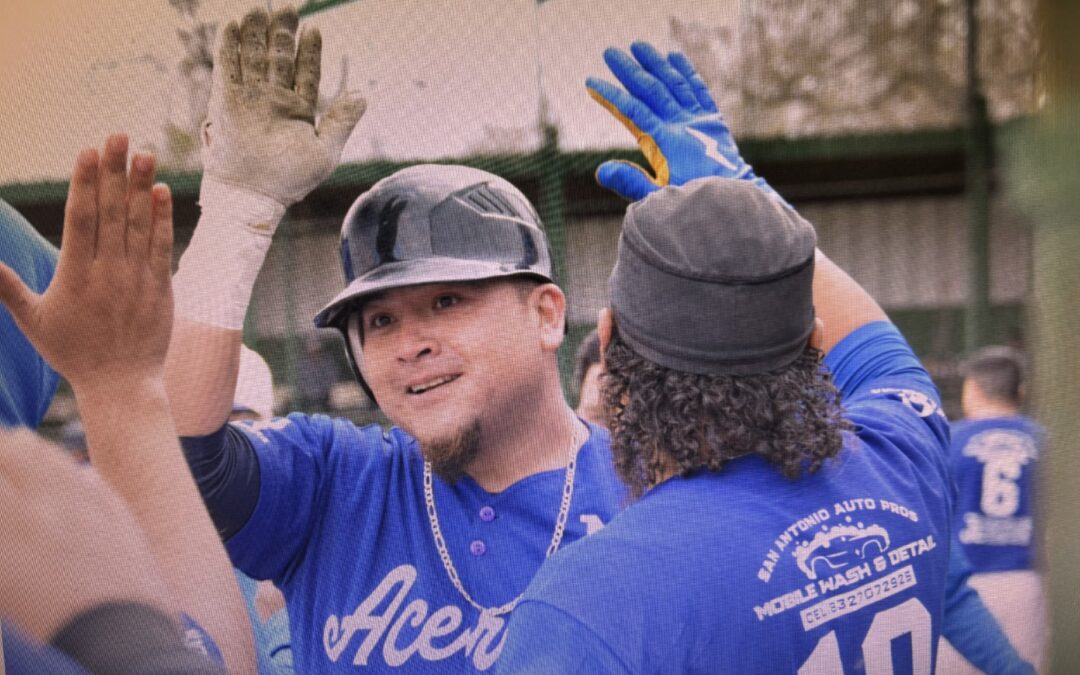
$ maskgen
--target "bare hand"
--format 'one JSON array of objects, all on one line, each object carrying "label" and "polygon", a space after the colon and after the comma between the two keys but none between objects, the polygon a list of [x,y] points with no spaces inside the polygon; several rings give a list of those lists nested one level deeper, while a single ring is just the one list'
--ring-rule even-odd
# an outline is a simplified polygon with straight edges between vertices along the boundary
[{"label": "bare hand", "polygon": [[321,36],[317,28],[303,30],[296,45],[298,17],[294,8],[276,11],[271,19],[263,9],[250,10],[239,25],[230,21],[223,33],[215,63],[208,117],[203,129],[203,161],[205,174],[221,182],[253,190],[287,206],[303,198],[334,170],[345,144],[366,106],[364,99],[347,92],[333,102],[316,127],[315,118],[321,67]]},{"label": "bare hand", "polygon": [[120,135],[109,137],[99,161],[97,150],[85,150],[79,155],[69,189],[59,261],[52,283],[41,296],[30,290],[11,269],[0,263],[0,299],[34,347],[77,391],[84,386],[107,383],[123,386],[131,378],[161,377],[172,324],[171,260],[172,242],[171,194],[165,185],[153,185],[154,159],[146,154],[134,156],[130,176],[127,172],[127,137]]},{"label": "bare hand", "polygon": [[4,562],[4,572],[0,577],[0,612],[36,639],[46,643],[58,629],[77,614],[103,602],[125,600],[148,603],[170,612],[174,607],[143,534],[119,497],[89,468],[78,466],[60,449],[25,429],[0,432],[0,522],[0,555]]}]

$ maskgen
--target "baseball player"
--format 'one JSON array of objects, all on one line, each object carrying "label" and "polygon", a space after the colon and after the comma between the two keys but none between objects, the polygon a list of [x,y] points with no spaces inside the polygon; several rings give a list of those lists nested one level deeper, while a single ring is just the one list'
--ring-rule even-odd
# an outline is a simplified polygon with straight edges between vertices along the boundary
[{"label": "baseball player", "polygon": [[[217,61],[201,193],[202,216],[174,280],[178,318],[170,348],[169,389],[191,468],[235,565],[252,577],[272,580],[287,596],[295,672],[468,672],[489,670],[502,651],[506,622],[524,588],[548,555],[598,528],[612,516],[625,495],[612,470],[607,433],[580,421],[563,398],[555,354],[565,334],[565,296],[552,279],[550,251],[535,209],[515,187],[490,173],[459,166],[416,166],[386,177],[355,202],[343,221],[341,250],[347,285],[316,317],[316,324],[340,330],[359,379],[397,427],[390,430],[302,414],[228,426],[244,314],[269,238],[285,205],[299,199],[329,172],[362,106],[347,95],[315,126],[312,117],[318,60],[318,33],[301,31],[292,67],[283,61],[297,27],[294,13],[255,11],[226,28]],[[258,59],[268,44],[288,47],[272,68]],[[298,106],[282,113],[272,102],[285,100]]]},{"label": "baseball player", "polygon": [[[598,324],[605,364],[604,400],[612,413],[612,441],[617,470],[639,500],[603,530],[548,562],[533,582],[516,614],[501,668],[506,672],[745,673],[932,672],[942,614],[949,539],[948,426],[931,379],[873,299],[819,251],[813,228],[741,165],[719,167],[698,181],[668,166],[671,186],[651,184],[650,195],[628,209],[610,282],[611,303]],[[668,59],[638,43],[634,61],[622,53],[608,59],[617,75],[634,69],[630,87],[651,81],[667,88],[665,103],[690,112],[680,121],[664,119],[665,109],[626,105],[631,97],[605,83],[590,81],[590,91],[621,111],[644,133],[660,135],[665,124],[698,133],[696,124],[724,124],[681,58]],[[709,143],[699,143],[701,165],[709,162]]]},{"label": "baseball player", "polygon": [[[964,419],[953,424],[950,460],[958,487],[958,498],[954,524],[957,541],[973,567],[971,582],[1021,654],[1040,668],[1045,659],[1047,623],[1041,577],[1037,567],[1036,539],[1038,530],[1036,504],[1038,466],[1044,432],[1039,424],[1022,414],[1024,367],[1022,354],[1009,347],[991,346],[978,351],[961,366],[964,377],[961,402]],[[943,672],[978,672],[958,658],[952,650],[943,649]]]},{"label": "baseball player", "polygon": [[[731,662],[730,657],[740,652],[739,636],[743,627],[726,626],[712,635],[703,626],[707,620],[715,620],[711,613],[724,606],[687,600],[685,607],[669,598],[660,599],[666,592],[678,597],[717,598],[717,590],[702,588],[702,582],[730,590],[741,584],[745,593],[735,592],[735,602],[743,604],[761,592],[737,579],[724,582],[714,575],[699,575],[696,579],[686,580],[685,561],[672,566],[635,560],[625,565],[626,577],[605,568],[604,580],[616,580],[626,592],[612,595],[610,585],[592,585],[601,567],[590,568],[604,559],[617,559],[626,553],[619,547],[632,539],[626,532],[636,526],[652,532],[681,531],[685,524],[663,523],[671,514],[657,513],[663,507],[653,507],[651,512],[643,506],[650,497],[617,522],[623,524],[605,532],[603,539],[581,545],[576,556],[568,552],[551,563],[551,569],[543,571],[527,596],[536,598],[536,604],[527,602],[513,624],[511,634],[512,643],[500,667],[505,667],[505,672],[678,672],[699,667],[704,672],[783,672],[799,666],[797,653],[809,644],[805,636],[811,633],[810,623],[777,640],[766,640],[755,644],[754,639],[746,639],[745,648],[756,652],[767,651],[760,661]],[[589,80],[589,92],[633,132],[655,172],[650,175],[643,168],[624,162],[608,162],[599,167],[597,178],[605,186],[622,194],[625,199],[638,200],[668,184],[680,185],[701,175],[740,178],[758,187],[778,203],[783,203],[777,194],[740,158],[725,124],[700,78],[680,53],[665,58],[643,42],[632,46],[633,58],[613,49],[604,55],[612,71],[631,94],[630,95],[601,80]],[[671,405],[684,406],[687,392],[658,391],[654,380],[664,373],[686,379],[692,376],[678,373],[689,368],[699,373],[710,373],[685,355],[692,352],[694,357],[707,357],[716,345],[724,345],[724,340],[710,341],[719,329],[722,334],[725,326],[711,326],[708,322],[716,314],[699,308],[689,308],[690,315],[673,316],[671,310],[658,311],[662,305],[665,308],[679,308],[677,284],[664,287],[664,292],[676,293],[646,311],[630,311],[628,297],[634,297],[636,301],[649,296],[649,288],[632,284],[639,275],[626,273],[638,258],[634,252],[659,252],[657,255],[689,255],[694,252],[710,251],[711,243],[700,241],[701,233],[679,227],[679,233],[670,235],[660,230],[681,219],[698,220],[703,232],[715,231],[720,212],[711,202],[715,200],[687,197],[687,203],[677,209],[674,205],[685,198],[666,194],[660,206],[654,206],[651,211],[642,203],[638,213],[660,213],[659,219],[666,221],[651,235],[624,233],[620,249],[621,273],[619,265],[612,277],[612,305],[617,305],[617,298],[624,303],[622,323],[627,324],[620,336],[629,331],[633,349],[620,345],[623,354],[635,354],[633,366],[621,360],[621,387],[613,382],[608,397],[614,411],[624,408],[628,396],[631,402],[635,393],[655,407],[663,407],[663,402],[673,401]],[[617,457],[623,474],[636,489],[662,484],[657,493],[666,496],[652,500],[681,499],[676,495],[679,490],[692,492],[695,488],[682,487],[678,477],[669,481],[663,479],[686,470],[697,482],[717,481],[726,474],[724,489],[741,490],[739,493],[757,501],[763,498],[746,491],[754,486],[740,485],[753,480],[754,473],[761,473],[765,463],[753,456],[730,461],[730,467],[724,462],[740,453],[720,453],[706,458],[699,451],[687,451],[685,429],[698,429],[704,436],[713,429],[708,425],[702,430],[698,420],[683,419],[689,414],[679,410],[646,409],[648,406],[630,404],[632,421],[616,420]],[[823,289],[841,289],[846,306],[837,318],[844,330],[836,332],[836,321],[825,321],[827,331],[831,322],[834,338],[826,339],[826,347],[853,328],[852,336],[841,341],[840,347],[859,342],[856,337],[867,337],[870,333],[882,333],[871,341],[895,341],[894,357],[896,363],[904,360],[914,363],[914,369],[904,376],[917,375],[907,383],[929,392],[926,400],[906,395],[900,397],[904,405],[891,405],[879,402],[891,408],[902,408],[910,403],[926,416],[927,427],[907,439],[907,445],[921,445],[924,456],[921,461],[916,453],[899,463],[911,464],[912,459],[925,463],[929,460],[940,470],[939,456],[933,450],[941,447],[942,420],[933,398],[936,395],[928,379],[897,335],[886,339],[885,334],[895,334],[891,327],[872,321],[883,316],[860,289],[847,280],[840,285],[818,283],[813,295],[818,296]],[[999,628],[965,582],[962,562],[949,565],[946,628],[962,639],[961,642],[987,661],[996,662],[998,673],[1028,673],[1031,667],[1018,658],[1007,641],[1002,638]],[[713,530],[714,538],[710,540],[718,548],[726,548],[724,559],[753,556],[753,553],[743,552],[744,544],[755,537],[738,533],[753,530],[746,522],[770,521],[773,527],[786,513],[786,499],[778,499],[777,505],[758,504],[757,513],[748,513],[736,531],[713,525],[718,510],[707,514],[707,522],[700,524],[704,530]],[[845,523],[822,524],[819,536],[813,532],[814,539],[802,547],[802,566],[818,577],[819,572],[814,570],[814,558],[821,564],[827,559],[826,569],[851,567],[851,562],[840,562],[850,551],[832,541],[856,541],[869,530],[860,531],[860,535],[851,538],[842,528]],[[799,672],[841,672],[841,647],[843,660],[858,662],[866,656],[868,643],[863,644],[862,654],[850,644],[850,639],[836,642],[837,633],[816,632],[824,641],[816,643],[813,652]],[[774,598],[773,605],[758,605],[754,609],[756,620],[750,635],[756,635],[755,630],[775,630],[784,621],[773,618],[801,604],[817,608],[809,596],[827,589],[820,585],[814,589],[812,581],[804,589]],[[790,569],[785,571],[777,565],[791,566],[791,560],[773,545],[758,568],[758,581],[771,584],[774,572],[794,583]],[[693,555],[689,552],[701,552],[700,541],[657,541],[650,547],[633,538],[635,552],[647,556],[660,548],[664,554]],[[941,606],[933,587],[940,575],[943,557],[941,551],[928,559],[931,582],[913,593],[932,607]],[[922,485],[922,497],[937,530],[937,542],[942,540],[942,513],[947,513],[941,500],[934,498],[933,479]],[[920,634],[912,649],[903,660],[916,658],[919,665],[915,672],[930,672],[933,640]],[[837,375],[843,395],[849,404],[868,393],[871,400],[885,392],[858,386],[854,378],[846,384],[847,375],[842,367]],[[698,277],[684,269],[688,279],[716,281],[718,262],[726,261],[730,266],[739,261],[724,257],[724,252],[713,249],[717,261],[700,258],[696,261],[715,268]],[[631,613],[631,630],[627,631],[625,622],[619,624],[619,629],[598,619],[596,608],[604,608],[608,615],[622,618]],[[648,457],[643,448],[667,446],[667,451],[676,445],[681,463],[672,461],[672,456]],[[652,632],[653,626],[670,635],[672,625],[680,626],[679,630],[691,643],[677,642],[672,648],[669,639]],[[639,611],[653,599],[658,603],[650,607],[675,607],[673,617],[671,612],[646,617]],[[674,363],[669,352],[683,350],[682,368],[668,370],[657,366],[657,362]],[[551,633],[551,625],[562,625],[562,632],[570,631],[566,644],[557,650],[545,650],[543,646],[558,645],[561,635]],[[670,426],[663,427],[667,434],[639,422],[644,418],[671,419]],[[815,482],[830,484],[829,468],[808,478],[806,486]],[[824,559],[815,558],[813,551],[826,542],[836,552],[830,559],[826,550]],[[543,624],[546,637],[543,644],[529,641],[529,634]],[[887,543],[872,537],[864,537],[864,545],[858,547],[858,554],[867,555],[867,547]],[[661,329],[649,324],[666,322],[677,327],[678,335],[657,333]],[[740,235],[752,242],[755,231],[737,227],[730,237],[740,241]],[[634,572],[663,578],[660,582],[650,579],[641,585],[634,583]],[[797,474],[799,453],[790,456],[784,470]],[[753,438],[742,438],[743,442],[728,436],[723,444],[754,446]],[[826,261],[827,278],[846,279]],[[768,314],[768,307],[737,315],[756,316],[759,320]],[[647,593],[634,597],[632,590],[655,587],[659,589],[654,596]],[[636,368],[652,375],[636,380],[627,374]],[[735,284],[735,299],[751,292],[742,284]],[[618,307],[607,323],[620,326]],[[725,468],[717,476],[706,477],[705,469]],[[802,431],[806,432],[798,443],[807,444],[811,433],[803,426]],[[826,360],[834,365],[841,361],[834,351]],[[665,272],[672,272],[672,259],[660,266]],[[799,489],[793,485],[779,486],[787,494]],[[648,343],[642,341],[642,329],[652,333]],[[800,413],[800,421],[809,425],[813,418]],[[713,384],[726,381],[731,375],[718,375]],[[686,627],[690,616],[703,625]],[[745,334],[742,337],[767,337],[769,333]],[[823,310],[821,299],[815,297],[820,317]],[[716,616],[724,616],[723,622],[733,619],[720,610]],[[746,464],[762,466],[757,470],[745,470]],[[832,486],[847,490],[846,480]],[[751,275],[762,272],[753,266],[747,268]],[[809,401],[822,393],[806,392]],[[692,383],[691,389],[705,386],[702,381]],[[881,373],[866,372],[859,376],[881,376]],[[685,343],[699,337],[697,344],[687,347]],[[887,554],[885,565],[889,565],[890,555],[901,556],[902,553]],[[736,189],[731,185],[715,190],[726,191]],[[732,244],[734,251],[742,251],[740,244]],[[635,218],[632,213],[627,215],[627,225]],[[771,645],[769,650],[760,650],[760,644]],[[779,476],[761,476],[774,482]],[[778,538],[774,545],[796,532]],[[769,262],[762,262],[761,269],[768,269]],[[713,290],[720,294],[723,282]],[[716,372],[723,373],[725,366],[719,365]],[[612,636],[613,630],[621,630],[620,636]],[[699,439],[691,436],[690,447]],[[619,284],[633,287],[633,293]],[[722,530],[732,537],[716,534]],[[713,640],[712,651],[705,647]],[[801,522],[813,531],[808,521]],[[827,517],[835,518],[837,509]],[[926,562],[921,563],[923,569],[929,569]],[[878,367],[888,360],[879,359]],[[698,532],[696,527],[689,527],[689,531]],[[867,328],[857,324],[869,322]],[[753,195],[742,195],[753,201]],[[836,308],[830,303],[824,309]],[[808,468],[814,462],[807,458]],[[825,518],[825,510],[817,514]],[[716,569],[729,570],[725,565]],[[768,252],[769,258],[778,252]],[[659,435],[660,442],[651,439]],[[877,607],[884,611],[888,605]],[[851,606],[845,613],[854,612]],[[717,649],[724,642],[724,650]],[[683,261],[692,264],[692,258]],[[640,275],[649,278],[648,272]],[[822,497],[811,492],[814,498]],[[777,644],[780,651],[772,649]],[[818,272],[819,279],[822,275],[821,269]]]}]

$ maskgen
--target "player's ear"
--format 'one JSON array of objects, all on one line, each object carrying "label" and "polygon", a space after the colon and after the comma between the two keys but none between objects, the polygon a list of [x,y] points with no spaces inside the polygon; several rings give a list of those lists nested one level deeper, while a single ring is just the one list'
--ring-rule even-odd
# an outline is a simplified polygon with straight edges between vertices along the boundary
[{"label": "player's ear", "polygon": [[608,345],[610,342],[614,325],[614,317],[610,308],[605,307],[600,310],[597,323],[597,332],[599,340],[599,351],[600,363],[602,370],[606,370],[605,355]]},{"label": "player's ear", "polygon": [[556,352],[563,341],[565,334],[565,322],[566,300],[565,296],[559,287],[551,283],[544,283],[535,287],[529,295],[529,307],[534,311],[538,321],[541,346],[544,350],[552,353]]}]

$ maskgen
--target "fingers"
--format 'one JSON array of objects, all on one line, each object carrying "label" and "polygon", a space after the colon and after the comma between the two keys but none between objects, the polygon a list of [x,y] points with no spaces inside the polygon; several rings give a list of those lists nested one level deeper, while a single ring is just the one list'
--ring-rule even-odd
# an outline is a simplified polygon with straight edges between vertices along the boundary
[{"label": "fingers", "polygon": [[158,184],[152,187],[153,215],[150,255],[150,267],[154,277],[167,283],[171,283],[171,273],[173,238],[172,203],[170,188],[163,184]]},{"label": "fingers", "polygon": [[4,263],[0,262],[0,302],[9,312],[21,330],[29,336],[33,333],[32,326],[34,309],[40,297],[27,287],[18,274]]},{"label": "fingers", "polygon": [[607,110],[634,135],[636,140],[640,140],[641,136],[654,133],[659,129],[661,122],[651,110],[638,100],[615,86],[603,80],[596,78],[588,78],[586,84],[589,95],[603,107]]},{"label": "fingers", "polygon": [[718,108],[709,91],[703,79],[698,75],[687,57],[679,52],[671,52],[668,56],[668,61],[689,83],[700,106],[705,112],[719,112]]},{"label": "fingers", "polygon": [[670,120],[678,117],[682,110],[663,82],[648,72],[634,59],[620,50],[608,47],[603,54],[605,63],[628,92],[646,105],[663,120]]},{"label": "fingers", "polygon": [[291,91],[294,87],[295,49],[295,37],[299,19],[296,10],[291,7],[281,10],[275,11],[271,19],[269,32],[270,48],[271,84]]},{"label": "fingers", "polygon": [[125,135],[120,134],[111,136],[107,139],[98,170],[98,231],[96,253],[96,258],[112,259],[124,257],[125,247],[127,216],[127,158],[128,140]]},{"label": "fingers", "polygon": [[366,101],[355,92],[348,92],[339,96],[331,105],[320,121],[317,132],[335,158],[339,156],[351,133],[366,109]]},{"label": "fingers", "polygon": [[660,187],[645,171],[642,167],[632,163],[620,160],[614,160],[602,163],[597,169],[595,175],[598,184],[618,194],[629,201],[636,201],[643,198]]},{"label": "fingers", "polygon": [[240,58],[240,29],[235,21],[230,21],[224,29],[219,47],[218,56],[214,64],[215,80],[232,85],[239,85],[242,81],[242,72]]},{"label": "fingers", "polygon": [[96,248],[98,213],[97,192],[99,157],[97,149],[88,149],[81,152],[76,161],[66,200],[63,232],[57,273],[74,274],[81,278],[91,262]]},{"label": "fingers", "polygon": [[240,54],[241,70],[243,81],[249,84],[266,82],[268,78],[268,36],[269,18],[265,10],[256,8],[251,10],[243,17],[240,27]]},{"label": "fingers", "polygon": [[637,60],[648,72],[661,81],[677,102],[680,107],[694,113],[702,111],[692,87],[687,79],[677,70],[649,43],[638,41],[631,45],[631,52]]},{"label": "fingers", "polygon": [[295,73],[295,89],[297,93],[310,107],[312,117],[317,105],[319,84],[321,75],[321,53],[322,41],[321,34],[317,28],[305,27],[301,32],[297,49]]},{"label": "fingers", "polygon": [[154,159],[151,155],[135,154],[132,159],[128,183],[127,204],[127,226],[125,250],[128,255],[137,255],[148,249],[153,227],[153,198],[151,193],[154,177]]}]

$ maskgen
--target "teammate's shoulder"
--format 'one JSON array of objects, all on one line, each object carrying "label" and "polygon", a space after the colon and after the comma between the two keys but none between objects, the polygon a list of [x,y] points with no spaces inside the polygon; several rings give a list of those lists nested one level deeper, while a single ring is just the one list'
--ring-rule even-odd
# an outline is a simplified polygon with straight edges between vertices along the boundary
[{"label": "teammate's shoulder", "polygon": [[845,416],[856,416],[861,410],[864,417],[873,418],[879,416],[886,410],[900,416],[937,422],[943,425],[948,425],[948,419],[941,404],[937,389],[930,384],[900,378],[893,380],[883,380],[868,387],[860,398],[854,402],[845,402]]}]

